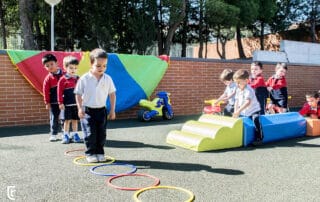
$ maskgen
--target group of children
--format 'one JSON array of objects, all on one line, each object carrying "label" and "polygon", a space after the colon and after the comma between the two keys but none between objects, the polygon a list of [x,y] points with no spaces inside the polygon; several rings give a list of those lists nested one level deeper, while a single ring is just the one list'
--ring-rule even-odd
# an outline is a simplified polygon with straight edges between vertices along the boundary
[{"label": "group of children", "polygon": [[[60,122],[59,118],[61,113],[64,113],[63,132],[62,143],[65,144],[72,142],[78,143],[82,141],[78,133],[78,123],[79,118],[84,136],[84,140],[86,147],[85,155],[88,162],[91,163],[105,161],[104,146],[106,139],[106,123],[107,119],[106,102],[109,95],[110,103],[110,108],[108,118],[112,120],[116,118],[115,109],[116,97],[115,93],[116,89],[112,79],[109,75],[105,74],[107,63],[107,53],[103,50],[98,48],[90,51],[90,59],[91,65],[90,70],[79,78],[76,74],[79,62],[77,58],[72,56],[66,56],[63,60],[64,71],[58,67],[57,58],[51,53],[44,55],[42,59],[42,63],[48,72],[43,84],[43,90],[44,100],[46,107],[49,111],[50,117],[50,141],[56,141],[58,133],[60,129]],[[72,127],[72,132],[70,132],[70,123]]]},{"label": "group of children", "polygon": [[[230,69],[225,69],[220,76],[221,81],[226,85],[225,91],[217,100],[214,104],[217,104],[221,101],[226,101],[227,104],[224,109],[224,115],[236,118],[241,117],[249,117],[253,120],[255,127],[255,138],[254,145],[262,144],[263,136],[259,120],[259,115],[265,114],[265,110],[271,112],[275,110],[280,113],[286,112],[288,96],[285,75],[286,75],[287,67],[285,63],[277,63],[275,70],[275,74],[272,76],[265,82],[262,75],[263,67],[261,62],[253,62],[251,65],[251,75],[245,69],[240,69],[234,72]],[[267,98],[270,97],[271,103],[267,105]]]},{"label": "group of children", "polygon": [[[252,145],[257,145],[262,144],[263,136],[259,120],[259,115],[264,115],[267,110],[270,113],[283,113],[287,111],[288,95],[287,88],[287,84],[285,76],[287,71],[287,67],[285,63],[277,63],[275,69],[275,74],[273,75],[265,82],[262,75],[263,67],[261,62],[253,62],[251,65],[251,76],[246,70],[242,69],[234,72],[230,69],[226,69],[220,74],[220,79],[226,86],[225,90],[222,95],[218,98],[214,104],[217,105],[220,101],[224,101],[228,104],[224,108],[224,116],[231,116],[235,118],[240,117],[248,117],[253,120],[255,127],[255,140]],[[306,96],[306,102],[300,110],[299,113],[304,116],[307,116],[314,119],[320,119],[320,97],[319,92],[307,93]],[[270,103],[266,104],[269,97]]]}]

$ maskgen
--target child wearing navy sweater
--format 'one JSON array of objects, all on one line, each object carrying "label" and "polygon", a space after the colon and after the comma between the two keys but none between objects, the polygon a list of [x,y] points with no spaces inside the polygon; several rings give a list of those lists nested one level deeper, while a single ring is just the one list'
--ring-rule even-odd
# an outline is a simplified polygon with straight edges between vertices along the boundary
[{"label": "child wearing navy sweater", "polygon": [[269,94],[266,86],[265,81],[262,75],[263,67],[262,63],[260,62],[253,62],[251,65],[251,75],[249,79],[249,84],[254,90],[259,103],[260,103],[260,109],[261,107],[260,115],[265,115],[266,103],[268,95]]},{"label": "child wearing navy sweater", "polygon": [[43,92],[44,100],[46,107],[49,111],[50,117],[50,136],[49,141],[56,141],[57,139],[57,135],[60,129],[60,125],[59,120],[60,111],[59,106],[57,100],[57,85],[59,80],[63,75],[64,74],[62,70],[58,66],[57,62],[57,58],[52,54],[47,54],[42,57],[42,63],[45,69],[49,72],[47,76],[45,78],[43,84]]},{"label": "child wearing navy sweater", "polygon": [[275,108],[278,113],[283,113],[287,111],[288,94],[287,91],[287,84],[285,76],[287,71],[287,65],[284,63],[278,63],[276,66],[275,70],[275,74],[268,79],[266,83],[267,87],[267,88],[270,93],[271,104],[268,106],[268,110],[272,112]]},{"label": "child wearing navy sweater", "polygon": [[[63,65],[66,70],[66,74],[59,80],[58,85],[58,102],[60,110],[64,110],[64,134],[62,140],[62,144],[67,144],[72,141],[78,143],[82,142],[78,134],[78,119],[79,121],[77,106],[74,91],[74,89],[79,78],[76,74],[79,62],[78,59],[72,56],[66,56],[63,60]],[[69,135],[70,127],[70,123],[72,126],[72,131]]]}]

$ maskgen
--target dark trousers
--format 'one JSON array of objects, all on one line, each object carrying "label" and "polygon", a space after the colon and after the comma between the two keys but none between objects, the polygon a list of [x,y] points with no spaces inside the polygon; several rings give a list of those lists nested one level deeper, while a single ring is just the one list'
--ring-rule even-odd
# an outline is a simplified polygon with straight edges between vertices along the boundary
[{"label": "dark trousers", "polygon": [[50,123],[50,134],[53,135],[57,135],[61,128],[61,126],[59,120],[60,111],[59,106],[58,104],[51,104],[50,111],[49,109]]},{"label": "dark trousers", "polygon": [[234,105],[227,104],[224,109],[224,116],[230,116],[230,118],[233,114],[234,110]]},{"label": "dark trousers", "polygon": [[256,95],[256,96],[261,108],[260,113],[260,115],[264,115],[265,113],[267,98],[267,97],[263,95],[259,96],[261,95]]},{"label": "dark trousers", "polygon": [[87,155],[104,154],[104,147],[106,140],[106,108],[97,108],[99,109],[85,107],[85,118],[81,119],[81,125],[84,136],[84,140],[86,147],[85,155],[86,154]]},{"label": "dark trousers", "polygon": [[255,140],[263,140],[263,135],[260,122],[260,117],[259,119],[260,114],[259,113],[261,112],[257,112],[255,113],[249,117],[249,118],[253,120],[254,125],[255,129]]}]

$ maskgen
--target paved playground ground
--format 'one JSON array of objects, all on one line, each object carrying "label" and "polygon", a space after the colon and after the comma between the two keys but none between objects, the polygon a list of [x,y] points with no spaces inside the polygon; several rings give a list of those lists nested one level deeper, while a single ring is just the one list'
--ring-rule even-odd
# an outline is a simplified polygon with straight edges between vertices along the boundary
[{"label": "paved playground ground", "polygon": [[[180,187],[191,191],[195,196],[195,201],[201,202],[216,201],[320,201],[320,138],[298,138],[264,145],[257,147],[240,148],[200,153],[166,144],[166,137],[169,131],[180,128],[187,119],[197,119],[197,117],[177,118],[169,122],[158,120],[148,123],[142,123],[135,120],[121,120],[110,122],[108,128],[107,143],[105,147],[106,154],[115,158],[117,162],[132,164],[138,168],[136,173],[144,173],[160,178],[160,185]],[[133,201],[134,191],[118,190],[106,185],[105,181],[109,178],[92,174],[89,170],[90,167],[76,165],[72,162],[73,158],[63,155],[66,150],[84,148],[84,144],[72,144],[64,145],[59,142],[52,143],[48,141],[48,126],[34,126],[30,127],[0,128],[0,201],[11,201],[9,197],[18,201],[115,201],[119,202]],[[157,189],[140,193],[139,197],[142,201],[173,202],[184,201],[189,198],[188,194],[177,190]],[[118,186],[136,187],[147,186],[153,183],[153,180],[145,177],[126,177],[117,179],[112,182]],[[126,172],[131,169],[122,166],[102,167],[99,172],[111,173]]]}]

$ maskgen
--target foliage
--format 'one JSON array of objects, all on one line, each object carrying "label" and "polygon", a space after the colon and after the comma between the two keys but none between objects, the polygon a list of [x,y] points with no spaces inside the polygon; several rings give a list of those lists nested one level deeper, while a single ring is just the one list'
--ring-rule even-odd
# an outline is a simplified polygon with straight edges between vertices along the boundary
[{"label": "foliage", "polygon": [[[146,54],[149,47],[158,44],[158,53],[170,54],[170,43],[179,41],[185,49],[187,43],[204,43],[216,40],[222,44],[236,35],[238,40],[244,32],[251,32],[255,35],[263,38],[265,27],[270,26],[270,32],[277,32],[285,30],[294,22],[310,22],[309,28],[311,36],[315,36],[314,25],[320,21],[320,6],[319,0],[249,0],[243,1],[233,0],[127,0],[62,0],[55,8],[55,50],[90,50],[96,47],[101,47],[110,52]],[[21,33],[23,27],[19,18],[19,1],[28,2],[33,12],[28,13],[32,20],[30,26],[33,33],[34,46],[38,49],[50,49],[51,7],[43,0],[2,0],[2,7],[4,11],[4,30],[8,37],[18,33],[22,35],[23,40],[33,39]]]}]

